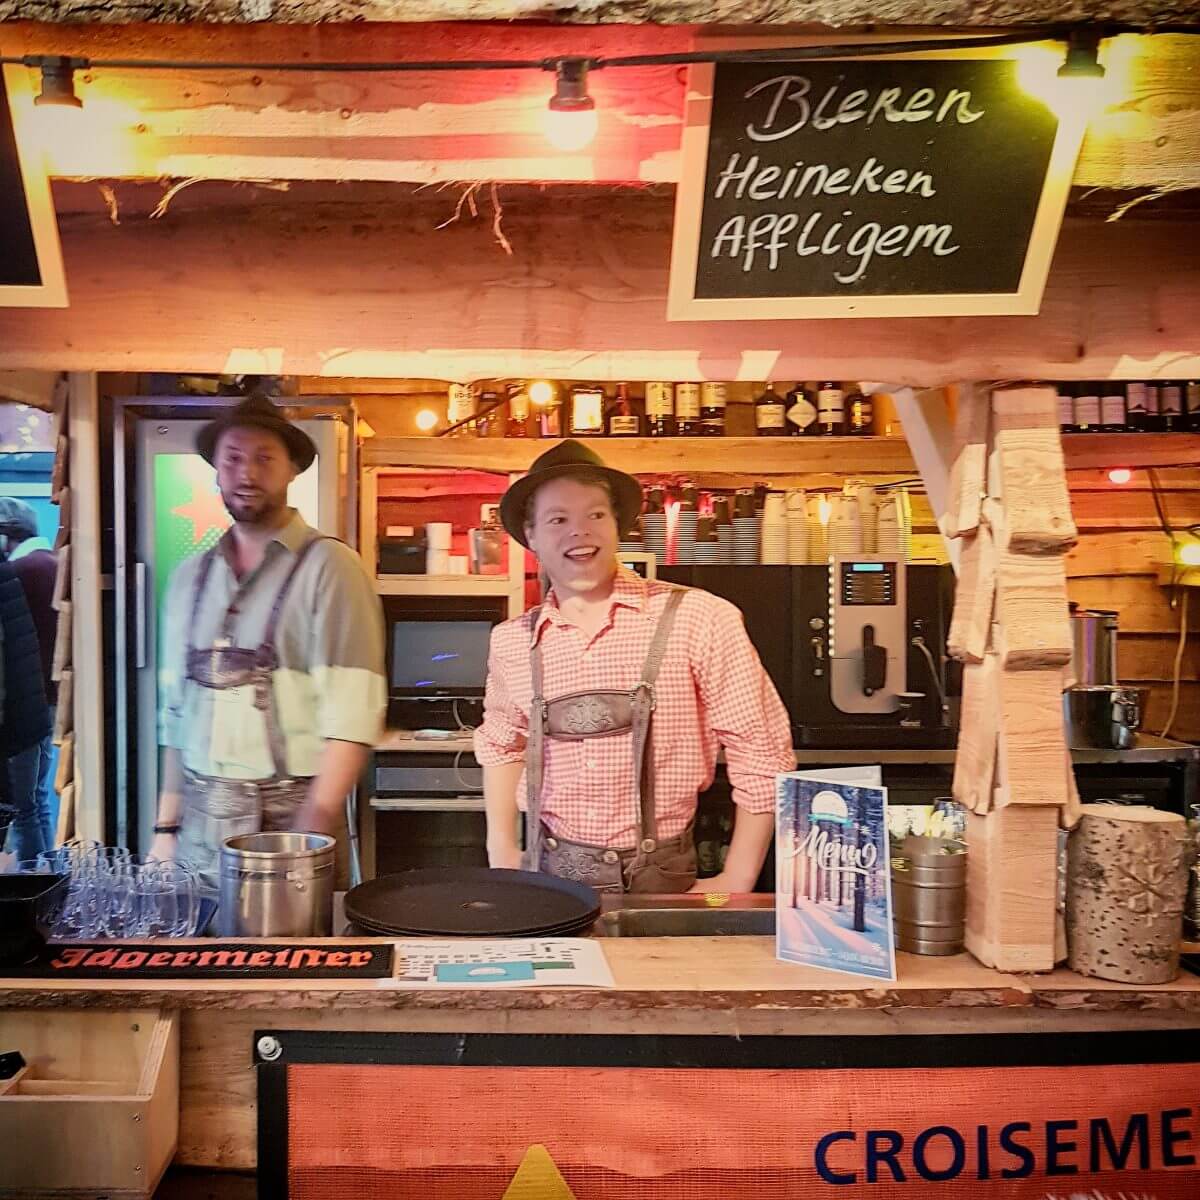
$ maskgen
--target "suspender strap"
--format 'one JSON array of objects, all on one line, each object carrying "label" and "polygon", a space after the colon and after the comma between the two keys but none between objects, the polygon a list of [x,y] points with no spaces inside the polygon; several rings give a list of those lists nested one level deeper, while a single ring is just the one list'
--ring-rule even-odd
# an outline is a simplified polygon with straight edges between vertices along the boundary
[{"label": "suspender strap", "polygon": [[187,652],[190,654],[194,648],[194,634],[197,627],[202,596],[210,573],[216,551],[215,545],[209,549],[202,557],[197,574],[193,592],[191,615],[187,637]]},{"label": "suspender strap", "polygon": [[[539,870],[542,838],[541,804],[544,767],[546,712],[543,665],[540,642],[533,637],[530,650],[532,694],[526,752],[526,843],[524,865],[527,870],[535,871]],[[532,610],[531,630],[536,631],[541,612],[541,605]]]},{"label": "suspender strap", "polygon": [[264,648],[271,647],[273,653],[275,635],[284,604],[300,569],[314,547],[321,541],[330,540],[327,536],[318,534],[310,539],[299,551],[291,568],[275,597],[263,635],[261,644]]}]

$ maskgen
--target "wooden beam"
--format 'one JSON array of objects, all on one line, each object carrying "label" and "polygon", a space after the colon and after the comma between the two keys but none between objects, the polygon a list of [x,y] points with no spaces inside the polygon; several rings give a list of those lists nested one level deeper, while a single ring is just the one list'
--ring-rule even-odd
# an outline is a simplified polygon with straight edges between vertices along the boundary
[{"label": "wooden beam", "polygon": [[[78,136],[57,136],[49,148],[49,172],[62,177],[385,180],[423,183],[460,180],[638,182],[678,182],[686,70],[670,65],[595,70],[588,81],[601,120],[594,144],[581,152],[559,153],[546,142],[542,126],[553,81],[545,71],[331,74],[204,70],[129,73],[97,67],[76,80],[85,107],[73,119]],[[359,24],[369,17],[355,0],[352,26],[236,26],[238,17],[210,15],[224,7],[239,14],[246,0],[202,0],[207,22],[235,22],[190,31],[161,24],[121,27],[94,24],[122,8],[88,4],[88,24],[14,24],[0,30],[5,53],[213,61],[446,61],[669,53],[690,49],[698,28],[684,24],[579,27],[532,25]],[[1092,118],[1073,178],[1079,188],[1200,187],[1200,48],[1190,36],[1123,36],[1105,42],[1110,106]],[[25,9],[50,22],[75,5],[0,0],[0,21]],[[156,23],[186,11],[191,0],[170,0],[152,10]],[[920,29],[853,34],[854,40],[920,36]],[[785,45],[816,40],[811,27],[779,35]],[[820,25],[842,24],[825,0]],[[314,7],[346,8],[350,0],[310,0]],[[741,29],[751,28],[755,17],[738,10]],[[289,3],[286,14],[292,21],[305,4]],[[711,0],[704,0],[705,22],[713,22]],[[638,22],[651,22],[640,0]],[[815,36],[837,40],[827,27]]]},{"label": "wooden beam", "polygon": [[[1065,224],[1039,317],[667,323],[664,300],[670,241],[671,197],[639,191],[558,199],[553,190],[511,189],[501,224],[514,250],[507,256],[494,240],[491,212],[436,229],[454,211],[451,199],[428,190],[409,196],[396,187],[357,185],[343,203],[311,202],[307,184],[281,194],[212,183],[183,191],[161,220],[126,216],[115,226],[95,185],[62,183],[54,189],[80,211],[60,220],[71,304],[63,310],[7,309],[0,313],[0,368],[198,371],[473,380],[548,375],[565,379],[650,380],[881,379],[919,387],[990,378],[1195,377],[1200,374],[1200,243],[1193,226],[1162,223]],[[1200,444],[1188,435],[1161,436],[1164,453]],[[117,194],[159,195],[156,185],[122,185]]]}]

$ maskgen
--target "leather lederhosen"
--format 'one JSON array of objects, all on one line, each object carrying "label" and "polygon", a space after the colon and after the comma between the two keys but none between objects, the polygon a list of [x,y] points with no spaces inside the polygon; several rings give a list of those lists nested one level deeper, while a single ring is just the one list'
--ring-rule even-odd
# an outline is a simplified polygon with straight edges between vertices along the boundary
[{"label": "leather lederhosen", "polygon": [[[177,854],[196,870],[206,891],[217,891],[220,847],[226,837],[255,832],[290,828],[297,811],[307,797],[311,778],[288,775],[286,746],[273,685],[273,674],[279,664],[275,636],[282,610],[300,568],[313,547],[325,538],[316,534],[299,551],[273,602],[262,638],[257,648],[234,646],[235,627],[239,611],[236,597],[223,616],[221,631],[213,645],[202,650],[189,643],[186,656],[186,681],[218,692],[253,686],[255,707],[262,713],[273,765],[273,776],[259,780],[225,779],[185,770],[181,824]],[[202,559],[194,588],[190,630],[196,629],[202,598],[217,551],[214,546]]]},{"label": "leather lederhosen", "polygon": [[[660,841],[657,836],[652,730],[655,695],[654,686],[679,605],[686,589],[673,586],[655,630],[639,680],[631,691],[594,691],[571,694],[547,701],[543,695],[543,665],[540,644],[531,644],[532,700],[526,755],[526,787],[527,797],[525,866],[589,884],[599,890],[657,893],[686,892],[696,880],[696,854],[691,823],[679,836]],[[637,843],[629,848],[598,847],[570,841],[551,835],[540,820],[545,762],[545,739],[572,741],[615,736],[632,736],[638,815]],[[533,628],[539,614],[534,611]]]}]

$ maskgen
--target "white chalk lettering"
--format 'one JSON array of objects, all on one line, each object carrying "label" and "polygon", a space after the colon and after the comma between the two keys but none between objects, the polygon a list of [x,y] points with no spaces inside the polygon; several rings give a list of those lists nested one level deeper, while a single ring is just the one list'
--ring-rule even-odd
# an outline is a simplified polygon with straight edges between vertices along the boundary
[{"label": "white chalk lettering", "polygon": [[721,199],[728,195],[738,200],[746,198],[757,202],[797,199],[807,196],[877,194],[916,194],[929,199],[937,195],[930,173],[899,168],[892,169],[872,155],[856,167],[832,167],[823,163],[806,164],[800,161],[785,169],[775,165],[760,166],[758,155],[749,156],[744,163],[741,154],[733,153],[728,159],[717,178],[713,191],[714,199]]}]

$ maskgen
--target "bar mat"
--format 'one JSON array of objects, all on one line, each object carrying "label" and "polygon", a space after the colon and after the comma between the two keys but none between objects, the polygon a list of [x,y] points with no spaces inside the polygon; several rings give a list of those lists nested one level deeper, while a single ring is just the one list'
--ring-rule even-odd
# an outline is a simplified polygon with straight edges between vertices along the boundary
[{"label": "bar mat", "polygon": [[324,979],[389,978],[393,975],[393,945],[361,941],[314,943],[206,942],[178,944],[124,942],[114,943],[56,943],[47,945],[35,961],[23,967],[0,967],[0,976],[21,977],[121,980]]}]

